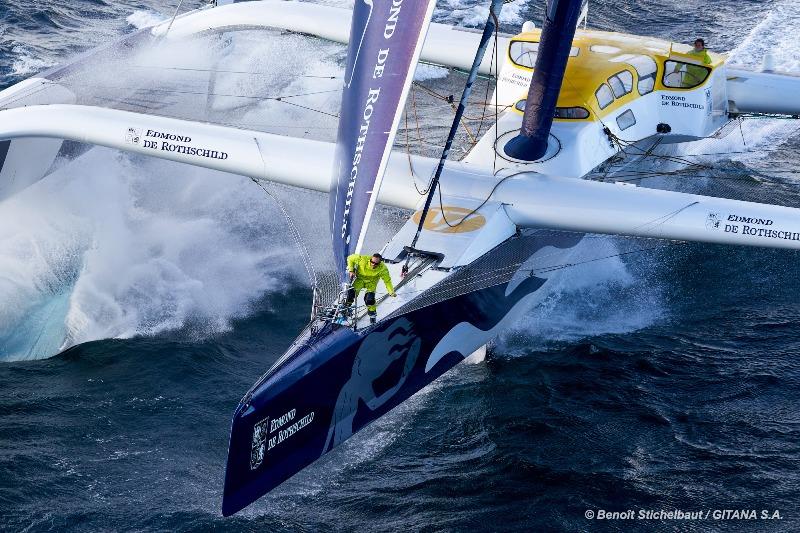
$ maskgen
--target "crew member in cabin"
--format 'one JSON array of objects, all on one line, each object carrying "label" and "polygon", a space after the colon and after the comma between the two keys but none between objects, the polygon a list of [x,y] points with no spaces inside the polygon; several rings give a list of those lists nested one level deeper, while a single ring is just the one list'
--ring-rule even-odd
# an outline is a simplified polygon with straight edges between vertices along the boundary
[{"label": "crew member in cabin", "polygon": [[693,50],[689,52],[689,55],[696,56],[704,64],[711,64],[712,61],[705,47],[704,39],[698,38],[694,41]]},{"label": "crew member in cabin", "polygon": [[[695,87],[704,81],[707,76],[707,69],[703,67],[691,65],[685,65],[685,70],[681,80],[682,87]],[[694,57],[700,62],[705,65],[711,64],[712,60],[706,49],[704,39],[698,37],[694,42],[693,49],[687,55]],[[678,63],[673,71],[678,72],[684,66]]]},{"label": "crew member in cabin", "polygon": [[371,255],[351,254],[347,259],[347,269],[349,278],[351,282],[351,288],[347,291],[346,306],[351,306],[362,289],[366,290],[364,298],[371,324],[376,323],[376,304],[375,293],[379,279],[383,281],[388,293],[392,296],[396,296],[388,268],[383,262],[383,257],[378,253]]}]

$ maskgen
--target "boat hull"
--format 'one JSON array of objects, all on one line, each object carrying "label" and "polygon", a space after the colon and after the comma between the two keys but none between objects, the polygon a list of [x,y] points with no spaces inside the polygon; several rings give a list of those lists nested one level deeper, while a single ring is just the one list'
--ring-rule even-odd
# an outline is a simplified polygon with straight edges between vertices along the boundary
[{"label": "boat hull", "polygon": [[[245,507],[423,388],[486,343],[528,306],[528,300],[547,280],[526,271],[526,259],[546,248],[565,249],[576,245],[582,235],[540,230],[532,235],[513,237],[473,263],[425,292],[370,329],[359,333],[343,327],[328,325],[302,342],[296,343],[284,357],[243,399],[233,417],[223,500],[223,514],[227,516]],[[498,269],[506,268],[498,279]]]}]

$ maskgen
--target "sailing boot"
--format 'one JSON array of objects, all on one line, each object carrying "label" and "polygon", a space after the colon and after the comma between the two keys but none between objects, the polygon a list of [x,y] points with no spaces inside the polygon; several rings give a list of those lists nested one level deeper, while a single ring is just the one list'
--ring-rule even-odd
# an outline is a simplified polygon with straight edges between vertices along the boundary
[{"label": "sailing boot", "polygon": [[370,321],[370,325],[376,324],[376,300],[374,291],[370,291],[365,293],[364,299],[364,303],[366,304],[369,317]]}]

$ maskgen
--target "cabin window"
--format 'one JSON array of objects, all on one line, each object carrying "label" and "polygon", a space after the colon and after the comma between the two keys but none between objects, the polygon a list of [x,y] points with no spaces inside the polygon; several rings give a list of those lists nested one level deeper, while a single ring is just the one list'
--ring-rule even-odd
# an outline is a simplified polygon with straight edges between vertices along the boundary
[{"label": "cabin window", "polygon": [[585,108],[577,106],[579,107],[557,107],[554,114],[555,118],[564,119],[585,119],[589,117],[589,112]]},{"label": "cabin window", "polygon": [[640,95],[644,95],[653,92],[657,73],[657,63],[651,57],[640,55],[632,58],[626,62],[632,65],[637,72],[638,77],[637,88]]},{"label": "cabin window", "polygon": [[595,95],[600,109],[603,109],[607,107],[613,102],[614,98],[611,88],[607,84],[603,83],[596,91]]},{"label": "cabin window", "polygon": [[664,86],[671,88],[683,88],[687,89],[696,87],[703,83],[709,76],[711,69],[707,67],[699,65],[670,60],[665,62],[663,82]]},{"label": "cabin window", "polygon": [[632,110],[628,110],[617,116],[616,121],[620,130],[625,130],[636,124],[635,116]]},{"label": "cabin window", "polygon": [[510,48],[510,56],[513,63],[517,65],[529,68],[533,68],[535,64],[538,52],[539,43],[519,41],[512,41]]},{"label": "cabin window", "polygon": [[[515,65],[527,68],[534,68],[537,57],[539,46],[539,42],[516,41],[512,41],[509,47],[509,55],[512,61]],[[570,51],[570,57],[575,57],[579,55],[580,49],[574,45]]]},{"label": "cabin window", "polygon": [[633,76],[628,70],[618,72],[607,80],[616,98],[619,98],[631,92],[633,85]]},{"label": "cabin window", "polygon": [[650,94],[654,89],[657,72],[657,63],[653,58],[645,55],[623,54],[608,60],[611,62],[623,62],[629,64],[636,70],[638,78],[637,89],[640,95]]},{"label": "cabin window", "polygon": [[[577,106],[579,107],[555,107],[554,118],[565,119],[585,119],[589,117],[589,112],[585,108]],[[526,100],[522,99],[515,104],[515,108],[520,111],[524,112],[526,105]]]}]

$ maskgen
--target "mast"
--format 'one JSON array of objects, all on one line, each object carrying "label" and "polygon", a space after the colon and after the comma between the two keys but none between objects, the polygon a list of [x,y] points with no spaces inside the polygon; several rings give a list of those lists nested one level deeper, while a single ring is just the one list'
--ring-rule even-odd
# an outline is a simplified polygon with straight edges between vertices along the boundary
[{"label": "mast", "polygon": [[548,0],[536,62],[528,94],[520,133],[505,145],[504,150],[507,155],[522,161],[534,161],[543,157],[547,150],[548,140],[554,117],[555,110],[581,9],[582,0]]}]

